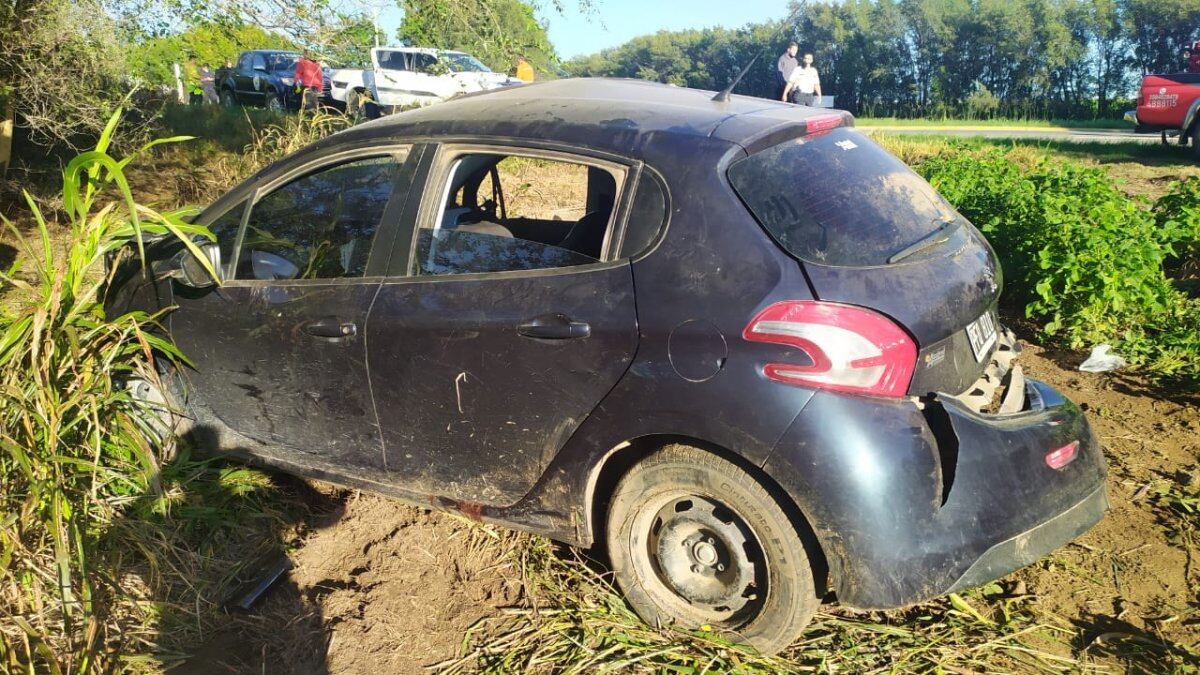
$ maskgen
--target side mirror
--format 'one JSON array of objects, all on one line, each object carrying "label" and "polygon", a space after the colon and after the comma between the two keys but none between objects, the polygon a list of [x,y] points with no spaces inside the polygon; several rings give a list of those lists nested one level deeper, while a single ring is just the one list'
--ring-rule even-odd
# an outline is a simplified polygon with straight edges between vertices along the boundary
[{"label": "side mirror", "polygon": [[179,253],[179,261],[174,278],[184,285],[197,289],[207,288],[218,283],[221,272],[221,255],[219,245],[212,243],[199,245],[200,250],[204,255],[207,262],[216,274],[217,278],[205,267],[204,263],[189,250],[185,249]]}]

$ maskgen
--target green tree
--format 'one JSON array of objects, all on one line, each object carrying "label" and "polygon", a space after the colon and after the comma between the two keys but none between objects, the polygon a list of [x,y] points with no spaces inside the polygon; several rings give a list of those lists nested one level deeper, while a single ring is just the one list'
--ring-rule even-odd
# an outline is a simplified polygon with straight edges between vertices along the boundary
[{"label": "green tree", "polygon": [[1126,19],[1128,31],[1134,45],[1137,64],[1145,72],[1173,72],[1182,68],[1182,50],[1200,38],[1200,3],[1195,0],[1125,0],[1127,4]]},{"label": "green tree", "polygon": [[536,18],[534,6],[521,0],[397,0],[405,15],[397,33],[398,38],[415,46],[467,51],[497,72],[508,72],[518,56],[525,56],[539,74],[556,73],[558,66],[558,56],[549,41],[546,26]]},{"label": "green tree", "polygon": [[189,81],[194,81],[196,67],[204,65],[216,68],[228,61],[235,61],[241,51],[248,49],[295,49],[297,45],[285,36],[252,25],[204,22],[192,26],[180,33],[144,39],[134,44],[128,52],[129,73],[143,82],[153,85],[172,84],[174,80],[172,63],[186,64]]}]

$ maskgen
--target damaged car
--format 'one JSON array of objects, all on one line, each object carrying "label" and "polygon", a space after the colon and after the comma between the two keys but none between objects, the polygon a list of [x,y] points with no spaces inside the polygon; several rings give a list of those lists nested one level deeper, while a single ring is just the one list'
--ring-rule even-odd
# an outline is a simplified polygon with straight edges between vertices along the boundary
[{"label": "damaged car", "polygon": [[173,308],[164,325],[191,365],[170,374],[168,396],[194,442],[216,453],[605,551],[629,605],[650,624],[714,627],[767,653],[783,649],[801,633],[824,600],[869,610],[901,607],[987,582],[1034,562],[1094,526],[1107,510],[1103,453],[1081,410],[1054,388],[1023,375],[1014,336],[996,319],[1003,278],[994,253],[980,232],[911,170],[859,131],[848,113],[633,81],[595,79],[554,81],[472,95],[367,123],[331,136],[258,172],[209,206],[195,219],[216,235],[203,249],[218,278],[176,242],[149,246],[149,273],[131,262],[115,274],[112,310]]}]

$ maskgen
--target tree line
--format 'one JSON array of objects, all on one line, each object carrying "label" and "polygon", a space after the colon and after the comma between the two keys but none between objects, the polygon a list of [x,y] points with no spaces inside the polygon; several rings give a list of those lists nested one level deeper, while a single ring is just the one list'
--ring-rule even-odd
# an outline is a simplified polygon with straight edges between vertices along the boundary
[{"label": "tree line", "polygon": [[633,77],[698,88],[721,89],[756,55],[762,55],[735,92],[764,97],[775,96],[774,63],[790,39],[814,54],[825,93],[836,95],[836,106],[865,116],[946,117],[1088,118],[1117,116],[1129,106],[1141,73],[1182,70],[1182,50],[1200,37],[1200,0],[833,0],[827,3],[792,4],[791,19],[770,20],[741,27],[659,32],[634,39],[618,47],[568,61],[564,70],[575,76]]}]

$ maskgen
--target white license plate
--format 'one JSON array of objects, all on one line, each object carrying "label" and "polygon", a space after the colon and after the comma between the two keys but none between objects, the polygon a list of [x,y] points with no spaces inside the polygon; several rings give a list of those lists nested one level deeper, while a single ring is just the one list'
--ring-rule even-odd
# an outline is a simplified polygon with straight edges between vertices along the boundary
[{"label": "white license plate", "polygon": [[987,355],[992,346],[996,343],[997,338],[996,323],[992,313],[988,311],[966,327],[966,331],[973,353],[977,361],[982,361]]}]

